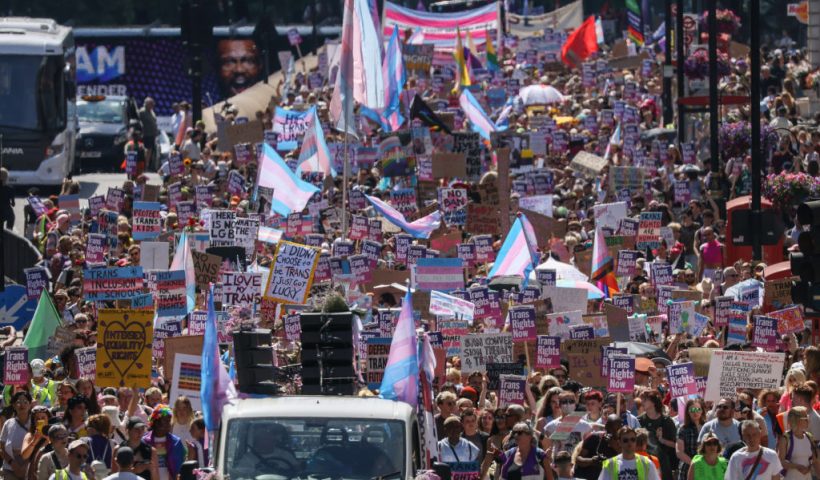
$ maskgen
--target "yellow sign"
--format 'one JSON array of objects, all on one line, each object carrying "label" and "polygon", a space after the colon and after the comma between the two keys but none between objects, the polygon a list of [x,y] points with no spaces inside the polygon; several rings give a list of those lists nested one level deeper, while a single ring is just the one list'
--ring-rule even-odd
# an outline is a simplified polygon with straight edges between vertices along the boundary
[{"label": "yellow sign", "polygon": [[792,16],[796,18],[800,23],[804,24],[808,24],[809,18],[808,1],[804,0],[804,1],[787,5],[787,12],[788,16]]},{"label": "yellow sign", "polygon": [[98,315],[98,342],[96,384],[100,387],[129,387],[148,388],[151,384],[153,324],[153,311],[126,309],[100,309]]}]

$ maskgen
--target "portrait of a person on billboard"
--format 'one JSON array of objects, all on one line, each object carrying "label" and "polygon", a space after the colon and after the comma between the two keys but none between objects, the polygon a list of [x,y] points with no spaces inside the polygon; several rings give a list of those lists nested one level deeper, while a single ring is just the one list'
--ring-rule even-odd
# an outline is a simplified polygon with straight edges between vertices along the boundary
[{"label": "portrait of a person on billboard", "polygon": [[218,72],[223,99],[238,94],[262,79],[263,69],[261,64],[262,60],[255,42],[249,38],[227,38],[218,40],[217,51]]}]

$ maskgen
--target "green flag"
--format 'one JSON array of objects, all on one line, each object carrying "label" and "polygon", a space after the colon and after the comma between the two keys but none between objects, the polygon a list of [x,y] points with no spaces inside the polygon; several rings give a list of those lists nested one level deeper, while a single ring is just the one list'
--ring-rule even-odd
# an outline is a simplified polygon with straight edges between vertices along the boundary
[{"label": "green flag", "polygon": [[47,291],[43,289],[27,333],[24,339],[23,344],[29,348],[29,359],[45,359],[47,356],[47,347],[49,338],[53,336],[57,327],[62,325],[60,317]]}]

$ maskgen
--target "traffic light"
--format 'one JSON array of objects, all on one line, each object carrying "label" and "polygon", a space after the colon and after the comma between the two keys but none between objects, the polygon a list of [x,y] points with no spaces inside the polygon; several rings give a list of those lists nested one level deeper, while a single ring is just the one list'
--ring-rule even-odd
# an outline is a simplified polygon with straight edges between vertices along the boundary
[{"label": "traffic light", "polygon": [[353,315],[349,312],[338,312],[336,313],[301,313],[302,331],[301,335],[302,383],[302,394],[311,395],[355,395],[356,375],[354,367],[353,328]]},{"label": "traffic light", "polygon": [[244,393],[253,394],[273,395],[279,393],[279,387],[274,381],[276,374],[276,369],[273,364],[273,356],[271,331],[266,329],[258,329],[249,331],[236,331],[232,332],[234,347],[234,353],[237,375],[239,383],[239,390]]},{"label": "traffic light", "polygon": [[792,292],[792,298],[795,303],[799,303],[808,309],[820,310],[820,199],[799,204],[797,211],[797,219],[800,225],[809,229],[800,233],[798,239],[799,252],[791,253],[790,258],[791,273],[800,277]]}]

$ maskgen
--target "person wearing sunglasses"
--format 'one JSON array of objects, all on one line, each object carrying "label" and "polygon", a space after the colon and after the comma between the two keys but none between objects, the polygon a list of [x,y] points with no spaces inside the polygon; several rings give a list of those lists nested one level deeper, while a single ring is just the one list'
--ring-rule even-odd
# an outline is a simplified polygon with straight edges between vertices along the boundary
[{"label": "person wearing sunglasses", "polygon": [[627,426],[623,426],[618,432],[618,440],[621,450],[620,454],[603,462],[602,470],[598,480],[617,480],[621,479],[660,480],[658,472],[651,460],[644,456],[636,454],[637,448],[637,434],[635,430]]},{"label": "person wearing sunglasses", "polygon": [[728,464],[728,460],[721,455],[721,445],[719,439],[711,433],[706,435],[703,441],[698,448],[698,454],[693,457],[690,466],[687,471],[686,480],[720,480],[724,479]]},{"label": "person wearing sunglasses", "polygon": [[585,438],[582,444],[580,451],[575,459],[576,463],[575,474],[578,478],[588,480],[594,480],[599,477],[602,469],[603,462],[610,458],[615,457],[620,451],[620,446],[617,437],[617,433],[623,425],[621,418],[614,413],[607,416],[603,431],[597,431],[592,433]]},{"label": "person wearing sunglasses", "polygon": [[505,480],[519,479],[524,480],[553,480],[553,474],[551,466],[552,457],[549,451],[539,449],[533,439],[535,433],[527,422],[517,422],[512,429],[511,434],[516,444],[511,448],[503,452],[490,445],[482,463],[482,477],[483,479],[493,460],[497,462],[499,466],[496,470],[496,479]]},{"label": "person wearing sunglasses", "polygon": [[574,414],[577,406],[577,397],[572,391],[565,391],[559,395],[559,402],[561,410],[561,417],[553,420],[546,425],[544,432],[545,440],[544,445],[545,449],[552,448],[553,456],[562,451],[566,451],[573,452],[575,447],[593,430],[593,426],[585,420],[581,419],[576,423],[566,439],[553,441],[548,438],[557,430],[560,423],[568,416]]},{"label": "person wearing sunglasses", "polygon": [[684,421],[682,426],[678,430],[676,444],[676,454],[679,461],[678,476],[678,480],[686,480],[688,475],[688,471],[693,458],[698,450],[698,439],[699,433],[704,423],[704,402],[699,398],[694,398],[686,401],[684,412]]},{"label": "person wearing sunglasses", "polygon": [[716,404],[716,418],[705,423],[701,430],[698,439],[698,443],[702,442],[707,433],[713,433],[720,441],[721,445],[727,446],[737,443],[741,441],[740,430],[739,431],[740,423],[734,417],[735,401],[730,398],[723,398]]},{"label": "person wearing sunglasses", "polygon": [[69,454],[68,459],[68,464],[65,468],[56,470],[49,478],[49,480],[87,480],[94,477],[86,474],[89,451],[88,444],[82,440],[74,440],[69,444],[68,449]]}]

